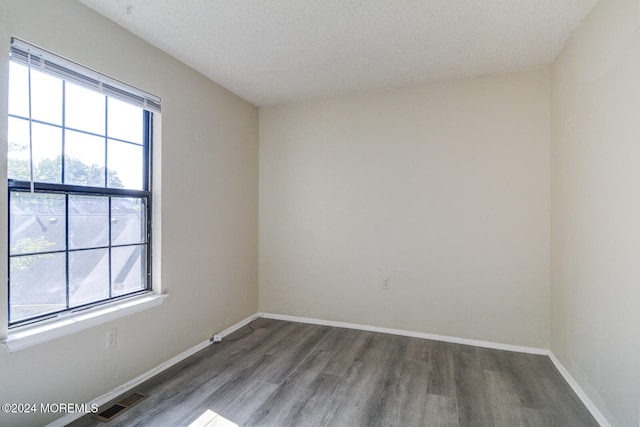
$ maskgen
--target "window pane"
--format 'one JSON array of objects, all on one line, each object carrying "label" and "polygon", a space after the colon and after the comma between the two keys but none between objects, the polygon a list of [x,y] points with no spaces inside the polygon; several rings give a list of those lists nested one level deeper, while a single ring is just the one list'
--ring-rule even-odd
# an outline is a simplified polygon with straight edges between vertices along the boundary
[{"label": "window pane", "polygon": [[138,144],[142,144],[143,136],[143,109],[110,97],[108,99],[108,137],[126,140]]},{"label": "window pane", "polygon": [[105,142],[103,138],[67,130],[65,134],[65,184],[105,187]]},{"label": "window pane", "polygon": [[30,181],[29,146],[29,122],[25,120],[9,117],[8,122],[8,157],[7,170],[8,178],[17,180]]},{"label": "window pane", "polygon": [[[84,70],[79,66],[66,75],[71,81],[48,74],[43,68],[35,66],[31,68],[10,60],[8,85],[7,174],[9,179],[8,198],[8,255],[9,326],[27,323],[37,317],[69,311],[74,308],[145,290],[149,285],[148,209],[152,199],[140,190],[147,190],[151,170],[150,159],[144,156],[150,152],[151,136],[146,132],[145,117],[151,117],[142,108],[95,91],[73,77],[74,72],[80,78]],[[28,180],[36,181],[36,193],[29,192]],[[54,67],[57,62],[55,54],[47,58]]]},{"label": "window pane", "polygon": [[60,125],[62,124],[62,80],[31,68],[31,110],[33,119]]},{"label": "window pane", "polygon": [[121,295],[145,289],[146,287],[146,251],[145,246],[132,246],[112,248],[112,280],[113,284],[112,291],[112,296]]},{"label": "window pane", "polygon": [[131,198],[121,198],[113,197],[111,209],[112,221],[111,229],[113,245],[133,244],[146,242],[146,214],[145,203],[143,199]]},{"label": "window pane", "polygon": [[108,245],[109,221],[109,206],[107,197],[69,195],[69,249],[98,247]]},{"label": "window pane", "polygon": [[10,257],[10,321],[12,322],[66,309],[66,265],[64,253],[42,255]]},{"label": "window pane", "polygon": [[109,298],[109,256],[108,249],[100,249],[98,250],[92,250],[72,252],[69,253],[69,283],[70,307],[82,305]]},{"label": "window pane", "polygon": [[26,66],[10,61],[9,94],[9,114],[20,115],[18,116],[29,117],[28,99],[28,70]]},{"label": "window pane", "polygon": [[67,81],[65,88],[65,126],[102,135],[105,135],[105,96],[93,91],[79,86]]},{"label": "window pane", "polygon": [[10,192],[10,254],[33,253],[65,249],[65,195],[22,192]]},{"label": "window pane", "polygon": [[36,123],[32,123],[33,141],[34,181],[52,183],[62,183],[62,132],[61,128]]},{"label": "window pane", "polygon": [[121,188],[143,190],[143,148],[142,146],[125,143],[112,140],[108,140],[108,155],[109,187],[114,188]]}]

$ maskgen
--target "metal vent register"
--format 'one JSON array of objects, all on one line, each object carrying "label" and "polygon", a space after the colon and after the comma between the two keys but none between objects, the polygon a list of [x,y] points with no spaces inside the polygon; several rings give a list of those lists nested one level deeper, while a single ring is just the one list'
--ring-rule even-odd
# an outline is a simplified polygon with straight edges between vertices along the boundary
[{"label": "metal vent register", "polygon": [[98,413],[93,415],[93,418],[106,423],[110,421],[116,417],[137,404],[149,396],[148,395],[136,392],[134,392],[129,395],[125,397]]}]

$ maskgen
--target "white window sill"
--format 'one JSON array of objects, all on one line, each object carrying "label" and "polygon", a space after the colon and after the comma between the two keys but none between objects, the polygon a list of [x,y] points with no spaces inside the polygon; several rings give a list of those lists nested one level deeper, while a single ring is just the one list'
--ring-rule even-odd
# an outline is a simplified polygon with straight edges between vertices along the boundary
[{"label": "white window sill", "polygon": [[9,352],[14,352],[42,343],[80,331],[95,326],[138,312],[161,305],[168,296],[149,293],[143,295],[115,302],[79,312],[66,314],[51,320],[16,328],[9,331],[7,338],[0,341]]}]

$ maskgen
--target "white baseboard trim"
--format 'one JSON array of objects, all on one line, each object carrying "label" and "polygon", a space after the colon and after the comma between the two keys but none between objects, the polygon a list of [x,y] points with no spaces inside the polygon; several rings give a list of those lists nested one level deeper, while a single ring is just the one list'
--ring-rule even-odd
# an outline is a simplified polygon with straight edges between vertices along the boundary
[{"label": "white baseboard trim", "polygon": [[547,355],[549,351],[541,348],[522,346],[486,341],[463,338],[419,332],[358,324],[334,321],[269,313],[261,313],[262,317],[279,320],[284,320],[303,323],[353,329],[419,338],[482,347],[509,351],[543,355]]},{"label": "white baseboard trim", "polygon": [[319,325],[353,329],[427,339],[460,344],[470,345],[487,348],[525,353],[548,356],[561,374],[601,427],[611,427],[611,425],[571,375],[550,350],[540,348],[514,345],[477,340],[441,335],[411,331],[342,322],[294,316],[269,313],[259,313],[258,315],[265,318]]},{"label": "white baseboard trim", "polygon": [[[91,401],[85,406],[90,407],[94,404],[99,407],[105,404],[149,379],[194,354],[212,344],[211,340],[208,339],[188,349],[122,385]],[[81,412],[79,413],[69,413],[49,423],[46,427],[63,427],[79,418],[87,414]],[[216,334],[223,338],[260,317],[259,313],[247,318]]]},{"label": "white baseboard trim", "polygon": [[612,427],[605,417],[569,372],[557,358],[552,351],[548,351],[548,356],[563,377],[599,424],[602,427]]},{"label": "white baseboard trim", "polygon": [[[257,313],[216,334],[223,338],[261,317],[272,319],[327,326],[360,330],[405,336],[503,350],[548,356],[561,374],[601,427],[611,427],[611,425],[568,371],[550,350],[532,347],[514,345],[419,332],[343,322],[269,313]],[[163,371],[178,363],[210,345],[212,341],[206,340],[192,347],[111,391],[87,403],[87,408],[94,404],[101,406]],[[63,427],[81,417],[86,413],[70,413],[49,423],[46,427]]]},{"label": "white baseboard trim", "polygon": [[262,316],[262,313],[257,313],[246,318],[226,329],[215,335],[219,335],[223,338],[240,329],[255,320]]}]

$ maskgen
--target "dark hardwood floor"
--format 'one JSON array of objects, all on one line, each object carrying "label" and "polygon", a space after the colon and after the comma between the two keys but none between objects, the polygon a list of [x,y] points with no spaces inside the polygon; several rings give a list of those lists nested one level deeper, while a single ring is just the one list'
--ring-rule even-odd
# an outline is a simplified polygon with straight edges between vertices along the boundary
[{"label": "dark hardwood floor", "polygon": [[86,415],[70,425],[75,426],[229,426],[504,426],[568,426],[585,427],[598,425],[584,406],[547,357],[370,332],[281,321],[260,318],[217,344],[212,345],[142,384],[133,390],[149,394],[148,398],[105,424]]}]

